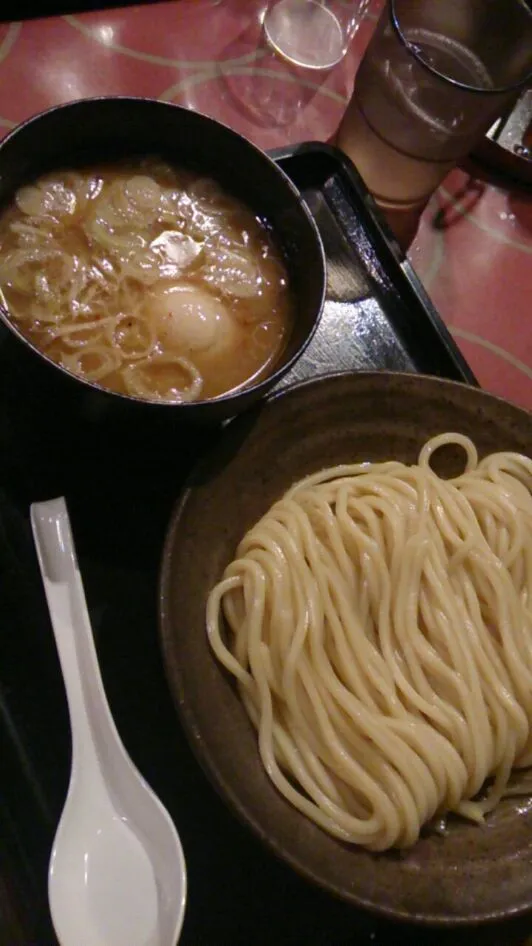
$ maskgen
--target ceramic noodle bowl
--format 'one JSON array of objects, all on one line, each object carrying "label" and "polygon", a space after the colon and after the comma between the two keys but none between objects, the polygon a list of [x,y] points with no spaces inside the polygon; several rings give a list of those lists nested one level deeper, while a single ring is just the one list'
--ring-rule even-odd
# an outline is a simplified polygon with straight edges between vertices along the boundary
[{"label": "ceramic noodle bowl", "polygon": [[[168,677],[178,712],[192,747],[208,776],[232,809],[271,850],[308,879],[349,902],[396,919],[449,926],[498,920],[532,909],[532,798],[504,798],[481,826],[459,818],[450,818],[446,834],[426,830],[411,848],[374,853],[331,836],[289,803],[268,778],[258,751],[256,735],[232,677],[218,661],[207,639],[206,600],[233,558],[240,539],[294,483],[310,474],[338,464],[392,460],[416,464],[421,446],[432,437],[450,431],[472,438],[481,457],[500,451],[513,451],[531,456],[532,415],[474,387],[419,375],[362,372],[321,377],[269,397],[266,404],[227,425],[222,438],[191,476],[170,523],[163,559],[160,606],[162,639]],[[463,448],[444,447],[434,455],[434,469],[443,477],[455,476],[465,468]]]}]

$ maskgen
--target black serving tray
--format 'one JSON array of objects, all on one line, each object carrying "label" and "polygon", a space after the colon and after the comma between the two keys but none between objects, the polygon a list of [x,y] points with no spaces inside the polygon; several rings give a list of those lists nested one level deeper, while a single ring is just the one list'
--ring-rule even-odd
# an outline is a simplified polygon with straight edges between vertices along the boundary
[{"label": "black serving tray", "polygon": [[385,222],[381,218],[373,201],[351,161],[339,150],[323,144],[311,142],[271,153],[297,185],[318,224],[324,245],[328,267],[327,299],[320,327],[310,347],[283,384],[321,374],[331,370],[369,370],[382,369],[430,374],[475,384],[475,378]]},{"label": "black serving tray", "polygon": [[[437,944],[439,934],[388,927],[311,887],[270,854],[230,814],[209,785],[186,744],[168,693],[158,643],[157,612],[158,569],[166,525],[182,484],[196,459],[217,437],[216,429],[184,430],[172,422],[157,425],[140,421],[117,429],[96,416],[80,416],[52,390],[34,390],[32,374],[22,374],[4,330],[0,337],[0,946],[55,946],[47,908],[47,868],[50,849],[67,788],[70,754],[68,718],[58,663],[30,534],[28,511],[31,502],[66,494],[110,706],[129,753],[176,820],[183,842],[189,874],[189,899],[181,946],[341,946],[353,943],[363,946]],[[277,155],[282,166],[302,190],[319,223],[329,263],[329,298],[318,335],[294,374],[297,378],[328,369],[370,367],[416,370],[473,382],[473,377],[389,233],[376,219],[372,203],[350,165],[336,151],[315,144]]]}]

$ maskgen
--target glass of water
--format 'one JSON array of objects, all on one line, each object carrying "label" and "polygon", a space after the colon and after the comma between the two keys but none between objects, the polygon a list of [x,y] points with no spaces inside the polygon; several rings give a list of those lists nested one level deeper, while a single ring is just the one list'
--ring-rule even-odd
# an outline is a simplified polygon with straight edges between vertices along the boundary
[{"label": "glass of water", "polygon": [[265,36],[269,44],[279,55],[299,67],[321,70],[329,69],[342,60],[354,36],[370,0],[272,0],[267,9],[263,21]]},{"label": "glass of water", "polygon": [[381,206],[388,209],[421,206],[451,168],[467,155],[532,76],[532,9],[523,0],[388,0],[356,75],[354,93],[337,135],[337,144],[352,159],[365,182]]}]

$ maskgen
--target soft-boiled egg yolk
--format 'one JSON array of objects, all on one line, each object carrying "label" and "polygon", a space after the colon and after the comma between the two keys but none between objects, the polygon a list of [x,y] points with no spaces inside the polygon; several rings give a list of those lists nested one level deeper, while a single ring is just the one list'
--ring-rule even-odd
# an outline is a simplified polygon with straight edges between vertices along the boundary
[{"label": "soft-boiled egg yolk", "polygon": [[235,342],[236,326],[226,306],[207,291],[192,285],[176,285],[155,293],[151,309],[156,322],[158,334],[162,345],[180,353],[224,349]]}]

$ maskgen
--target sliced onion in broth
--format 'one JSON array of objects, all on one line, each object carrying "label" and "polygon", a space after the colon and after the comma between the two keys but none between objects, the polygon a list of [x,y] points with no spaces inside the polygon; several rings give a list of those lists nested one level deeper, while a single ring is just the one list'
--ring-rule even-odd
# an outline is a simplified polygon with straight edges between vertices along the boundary
[{"label": "sliced onion in broth", "polygon": [[53,239],[53,235],[47,221],[29,217],[24,221],[13,222],[10,226],[12,232],[17,233],[22,242],[29,247],[35,247],[40,244],[48,248],[50,243]]},{"label": "sliced onion in broth", "polygon": [[224,192],[216,182],[208,178],[200,178],[189,187],[187,193],[192,203],[196,206],[199,211],[212,216],[218,216],[222,215],[233,216],[236,211],[234,200],[224,193]]},{"label": "sliced onion in broth", "polygon": [[61,364],[68,370],[75,374],[80,375],[88,380],[98,382],[119,368],[121,359],[119,353],[108,349],[108,347],[93,345],[71,355],[64,352],[61,356]]},{"label": "sliced onion in broth", "polygon": [[59,181],[43,182],[36,185],[28,185],[19,189],[15,196],[15,201],[19,209],[28,216],[43,217],[43,216],[73,214],[76,208],[76,196],[72,190]]},{"label": "sliced onion in broth", "polygon": [[157,255],[148,250],[143,250],[120,258],[120,268],[123,275],[136,280],[147,286],[151,286],[161,278],[160,266],[160,262]]},{"label": "sliced onion in broth", "polygon": [[105,218],[97,216],[86,222],[85,229],[88,236],[93,238],[99,244],[109,251],[119,252],[124,251],[128,252],[147,246],[148,242],[147,238],[141,234],[137,233],[116,233]]},{"label": "sliced onion in broth", "polygon": [[[121,181],[117,181],[104,193],[97,204],[103,205],[101,211],[118,226],[127,227],[133,225],[138,228],[148,227],[155,221],[158,211],[159,200],[151,206],[146,202],[142,204],[137,202],[128,191],[128,183]],[[154,187],[158,186],[153,181]]]},{"label": "sliced onion in broth", "polygon": [[[113,316],[109,316],[89,321],[81,322],[76,325],[69,324],[50,329],[47,336],[52,340],[60,338],[70,347],[75,348],[83,348],[96,341],[104,335],[106,326],[116,324],[117,317]],[[84,337],[85,333],[89,333],[89,338]]]},{"label": "sliced onion in broth", "polygon": [[[170,358],[166,356],[160,356],[141,363],[126,367],[123,372],[123,377],[129,393],[144,399],[166,401],[176,403],[191,402],[199,399],[203,388],[203,379],[197,368],[189,359],[182,357]],[[148,374],[157,371],[157,367],[164,367],[179,368],[187,379],[182,387],[170,384],[164,393],[154,393],[154,381],[149,381]]]},{"label": "sliced onion in broth", "polygon": [[126,196],[134,205],[142,210],[150,210],[155,211],[158,209],[162,195],[161,187],[151,178],[146,175],[136,175],[128,180],[125,185],[124,190]]},{"label": "sliced onion in broth", "polygon": [[206,282],[215,287],[221,292],[236,298],[248,299],[259,295],[262,278],[260,268],[251,256],[233,251],[225,251],[219,254],[215,262],[211,262],[207,269],[205,277]]},{"label": "sliced onion in broth", "polygon": [[110,343],[118,348],[126,359],[143,359],[148,358],[155,352],[157,344],[157,335],[155,329],[148,320],[138,315],[133,314],[129,315],[121,314],[114,319],[114,324],[107,324],[105,333]]}]

